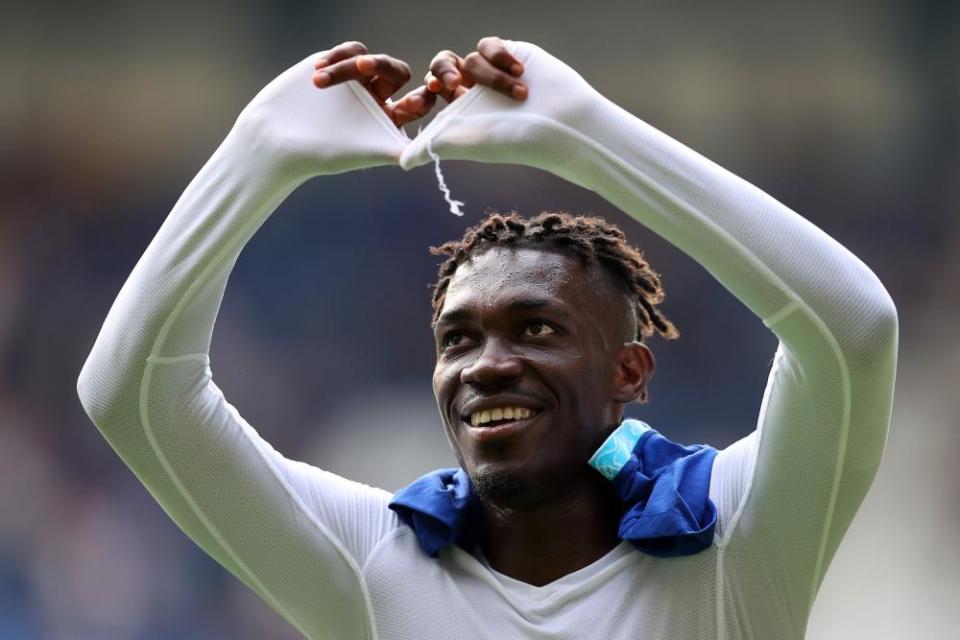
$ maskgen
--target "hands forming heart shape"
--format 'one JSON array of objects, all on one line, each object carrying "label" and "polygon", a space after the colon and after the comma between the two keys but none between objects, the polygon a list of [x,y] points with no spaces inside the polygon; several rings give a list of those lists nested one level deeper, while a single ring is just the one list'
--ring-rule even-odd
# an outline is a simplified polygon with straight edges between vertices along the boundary
[{"label": "hands forming heart shape", "polygon": [[[383,54],[370,54],[360,42],[350,42],[310,55],[280,74],[257,94],[239,115],[232,134],[242,152],[283,180],[296,181],[377,166],[395,165],[408,170],[436,159],[521,164],[549,171],[567,179],[576,159],[588,150],[583,141],[620,137],[603,124],[624,116],[569,66],[532,43],[488,37],[479,41],[477,50],[463,58],[448,49],[435,55],[422,85],[395,100],[391,98],[412,78],[405,62]],[[402,127],[429,114],[440,97],[452,104],[412,138]]]},{"label": "hands forming heart shape", "polygon": [[423,85],[412,90],[396,101],[389,99],[412,78],[409,66],[399,59],[383,54],[369,54],[366,46],[359,42],[345,42],[331,49],[315,63],[314,85],[321,89],[353,80],[364,86],[392,121],[399,127],[423,117],[430,112],[439,96],[451,103],[475,85],[486,86],[520,102],[527,98],[527,85],[520,79],[525,67],[507,48],[503,40],[498,37],[485,37],[480,40],[475,51],[463,57],[449,50],[440,51],[432,60]]}]

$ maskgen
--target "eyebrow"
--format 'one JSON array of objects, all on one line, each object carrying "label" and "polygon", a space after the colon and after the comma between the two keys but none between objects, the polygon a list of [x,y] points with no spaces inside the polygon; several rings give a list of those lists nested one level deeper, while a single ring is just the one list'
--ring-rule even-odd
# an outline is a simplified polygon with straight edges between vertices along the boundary
[{"label": "eyebrow", "polygon": [[[508,304],[506,308],[508,313],[526,312],[547,309],[564,316],[569,316],[563,309],[552,300],[543,298],[526,298],[515,300]],[[438,319],[436,325],[460,322],[471,318],[474,314],[469,309],[462,307],[456,307],[442,313]]]}]

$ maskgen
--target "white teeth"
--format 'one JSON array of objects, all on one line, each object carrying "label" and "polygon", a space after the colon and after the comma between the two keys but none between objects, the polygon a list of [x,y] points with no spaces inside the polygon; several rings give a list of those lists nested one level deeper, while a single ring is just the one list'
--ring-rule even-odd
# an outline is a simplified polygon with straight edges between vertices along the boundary
[{"label": "white teeth", "polygon": [[528,408],[520,407],[499,407],[497,408],[473,412],[470,416],[470,423],[475,427],[491,421],[497,421],[505,419],[510,420],[516,420],[527,419],[532,415],[532,411]]}]

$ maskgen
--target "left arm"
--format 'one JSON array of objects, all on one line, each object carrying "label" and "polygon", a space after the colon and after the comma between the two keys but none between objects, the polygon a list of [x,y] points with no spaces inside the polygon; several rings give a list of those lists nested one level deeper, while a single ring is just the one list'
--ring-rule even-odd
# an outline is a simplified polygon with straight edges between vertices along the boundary
[{"label": "left arm", "polygon": [[[564,63],[532,44],[506,41],[505,47],[524,67],[522,78],[530,93],[522,103],[504,96],[504,87],[469,89],[433,121],[404,152],[400,164],[406,169],[425,161],[427,140],[442,158],[525,164],[543,169],[594,191],[687,253],[754,312],[781,341],[753,435],[719,454],[711,490],[721,515],[718,545],[738,558],[737,567],[761,562],[757,571],[776,584],[754,584],[788,593],[792,614],[803,620],[826,568],[874,476],[881,458],[890,417],[897,352],[898,323],[894,303],[874,274],[855,256],[814,225],[767,194],[608,101]],[[501,83],[510,83],[508,67],[501,67]],[[480,47],[491,47],[489,38]]]}]

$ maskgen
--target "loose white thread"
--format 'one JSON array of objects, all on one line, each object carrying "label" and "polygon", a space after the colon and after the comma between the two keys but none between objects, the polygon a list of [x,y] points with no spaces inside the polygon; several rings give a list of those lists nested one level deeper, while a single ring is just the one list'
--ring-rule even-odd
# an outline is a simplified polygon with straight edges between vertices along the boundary
[{"label": "loose white thread", "polygon": [[426,148],[428,155],[434,160],[436,178],[438,182],[439,188],[443,194],[445,199],[449,205],[451,213],[458,216],[464,216],[462,208],[465,204],[464,202],[452,199],[451,191],[447,186],[440,167],[440,157],[432,150],[432,138],[428,137],[426,143]]}]

